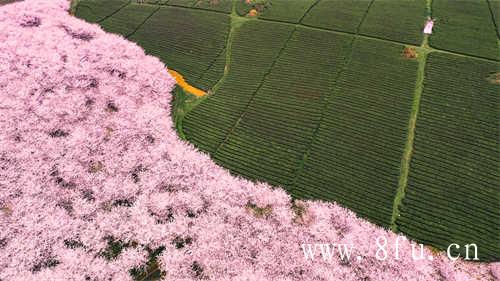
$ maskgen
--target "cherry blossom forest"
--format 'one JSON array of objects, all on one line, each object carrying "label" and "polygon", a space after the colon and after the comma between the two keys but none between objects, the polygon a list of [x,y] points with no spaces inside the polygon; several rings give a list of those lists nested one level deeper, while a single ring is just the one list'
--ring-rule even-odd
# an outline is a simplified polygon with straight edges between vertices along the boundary
[{"label": "cherry blossom forest", "polygon": [[[446,253],[424,247],[425,259],[413,260],[411,249],[413,242],[359,218],[352,212],[335,204],[316,201],[295,201],[281,188],[248,181],[234,176],[177,136],[170,115],[171,95],[175,82],[158,59],[144,54],[141,48],[117,35],[107,34],[98,27],[75,18],[68,13],[70,2],[62,0],[29,0],[0,6],[0,280],[148,280],[136,277],[153,268],[163,280],[214,280],[218,281],[387,280],[500,280],[500,265],[447,259]],[[306,259],[301,244],[328,242],[355,244],[352,255],[361,258],[348,260],[336,254],[330,259]],[[377,259],[377,237],[386,237],[389,257]],[[400,256],[395,259],[393,249],[398,239]]]}]

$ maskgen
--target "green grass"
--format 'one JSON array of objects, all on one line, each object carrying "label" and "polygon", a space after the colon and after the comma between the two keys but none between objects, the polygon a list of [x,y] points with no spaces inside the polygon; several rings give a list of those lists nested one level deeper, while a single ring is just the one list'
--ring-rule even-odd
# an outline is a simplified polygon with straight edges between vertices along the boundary
[{"label": "green grass", "polygon": [[[431,47],[437,48],[459,53],[497,60],[500,60],[500,50],[498,44],[498,36],[494,21],[487,1],[449,0],[433,0],[432,9],[434,18],[436,18],[434,33],[430,38],[429,43]],[[499,7],[498,1],[491,1],[493,7]]]},{"label": "green grass", "polygon": [[500,247],[499,227],[500,215],[499,203],[500,193],[498,186],[500,179],[498,158],[500,154],[499,143],[499,86],[489,82],[488,77],[493,73],[498,72],[499,64],[446,54],[430,53],[427,63],[426,75],[416,130],[415,140],[406,193],[401,206],[401,214],[397,221],[398,229],[421,241],[425,242],[444,250],[450,243],[457,243],[462,246],[459,252],[464,256],[464,244],[477,243],[481,259],[499,259]]},{"label": "green grass", "polygon": [[187,93],[180,87],[176,86],[173,92],[173,97],[171,103],[172,111],[171,109],[173,121],[177,132],[182,139],[186,139],[186,138],[182,129],[183,127],[183,121],[186,115],[194,108],[203,101],[207,97],[197,97],[191,94]]}]

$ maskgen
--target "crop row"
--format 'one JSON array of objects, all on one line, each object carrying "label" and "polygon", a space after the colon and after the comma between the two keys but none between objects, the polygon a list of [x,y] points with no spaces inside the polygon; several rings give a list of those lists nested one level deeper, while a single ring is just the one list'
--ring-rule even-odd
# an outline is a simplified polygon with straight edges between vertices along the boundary
[{"label": "crop row", "polygon": [[[500,154],[498,121],[500,117],[498,87],[492,76],[499,70],[499,64],[451,55],[432,53],[428,58],[424,88],[417,124],[413,155],[410,166],[410,171],[406,193],[401,209],[401,215],[397,222],[400,230],[417,239],[444,249],[452,242],[461,245],[477,243],[479,251],[479,257],[483,259],[500,259],[500,230],[499,187],[500,177],[498,159]],[[453,249],[455,253],[465,254],[462,246],[459,250]]]},{"label": "crop row", "polygon": [[426,7],[425,0],[415,0],[393,1],[378,0],[372,1],[368,0],[354,1],[341,0],[339,1],[320,1],[308,14],[304,19],[303,24],[311,26],[352,33],[356,33],[358,26],[361,24],[359,32],[361,34],[384,39],[417,45],[420,45],[422,38],[422,31],[426,16]]},{"label": "crop row", "polygon": [[399,180],[401,160],[406,141],[406,134],[412,103],[416,79],[417,61],[402,58],[402,47],[396,44],[359,38],[355,42],[351,61],[347,69],[339,78],[334,88],[330,106],[325,113],[324,117],[296,185],[292,192],[298,197],[334,200],[354,210],[359,214],[381,225],[388,226],[391,219],[393,202]]},{"label": "crop row", "polygon": [[84,19],[89,22],[95,23],[100,21],[104,19],[118,10],[129,4],[130,1],[124,0],[110,0],[106,1],[94,0],[84,0],[79,2],[76,11],[76,16]]},{"label": "crop row", "polygon": [[183,123],[185,136],[200,148],[206,151],[213,153],[226,137],[252,98],[267,73],[278,56],[280,50],[285,44],[293,28],[283,24],[251,21],[245,23],[239,28],[235,32],[232,44],[231,62],[228,71],[215,95],[210,96],[187,115]]},{"label": "crop row", "polygon": [[422,34],[427,15],[426,0],[401,0],[397,1],[375,0],[371,6],[365,20],[362,25],[359,33],[362,34],[395,41],[416,45],[420,45],[422,40]]},{"label": "crop row", "polygon": [[352,1],[341,0],[339,1],[320,1],[308,14],[304,19],[303,24],[311,26],[353,33],[355,33],[357,28],[366,12],[371,1],[370,0]]},{"label": "crop row", "polygon": [[232,0],[146,0],[142,2],[147,4],[160,5],[177,6],[179,7],[194,8],[230,13],[232,6]]},{"label": "crop row", "polygon": [[232,4],[232,0],[170,0],[165,3],[161,3],[157,0],[149,0],[152,2],[157,2],[157,4],[165,4],[173,6],[191,7],[223,12],[227,13],[231,13]]},{"label": "crop row", "polygon": [[220,60],[224,60],[226,56],[221,56],[225,49],[229,30],[229,16],[224,14],[192,9],[162,6],[128,39],[138,43],[147,53],[158,57],[170,67],[181,73],[189,83],[197,87],[203,86],[204,91],[208,89],[221,77],[211,78],[207,84],[206,72],[213,72],[222,77],[225,61],[220,64]]},{"label": "crop row", "polygon": [[324,102],[325,95],[329,95],[334,78],[344,65],[346,57],[350,50],[351,36],[340,35],[298,27],[294,32],[251,102],[240,121],[226,141],[215,154],[214,158],[236,172],[250,178],[269,181],[274,184],[288,186],[292,184],[298,166],[320,120]]},{"label": "crop row", "polygon": [[133,3],[126,6],[111,16],[107,18],[100,23],[103,29],[109,32],[120,34],[126,37],[130,35],[150,16],[159,8],[152,5],[142,5]]},{"label": "crop row", "polygon": [[236,10],[239,15],[243,16],[248,14],[254,8],[258,13],[259,18],[269,19],[270,20],[298,23],[303,16],[308,10],[318,0],[303,0],[299,1],[281,0],[272,0],[247,2],[243,0],[239,0],[236,6]]},{"label": "crop row", "polygon": [[[491,59],[499,60],[498,35],[490,9],[487,1],[449,0],[434,0],[432,6],[433,16],[437,21],[434,29],[434,33],[429,40],[429,44],[433,47],[460,53],[468,54]],[[499,1],[490,1],[492,4],[492,9],[499,4],[493,4]]]}]

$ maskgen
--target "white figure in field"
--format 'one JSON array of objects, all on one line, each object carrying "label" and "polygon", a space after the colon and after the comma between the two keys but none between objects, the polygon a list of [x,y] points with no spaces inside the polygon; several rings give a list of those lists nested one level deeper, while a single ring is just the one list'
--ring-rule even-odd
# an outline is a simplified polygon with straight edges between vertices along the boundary
[{"label": "white figure in field", "polygon": [[424,34],[432,34],[433,27],[434,23],[434,20],[429,17],[428,17],[424,30]]}]

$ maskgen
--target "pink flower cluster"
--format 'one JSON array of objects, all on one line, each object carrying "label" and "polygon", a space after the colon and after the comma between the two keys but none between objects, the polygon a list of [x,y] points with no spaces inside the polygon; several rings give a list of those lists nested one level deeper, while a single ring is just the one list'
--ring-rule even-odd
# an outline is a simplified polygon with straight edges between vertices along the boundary
[{"label": "pink flower cluster", "polygon": [[[74,18],[67,13],[69,2],[61,0],[31,0],[0,7],[0,280],[132,280],[130,270],[145,268],[151,249],[163,249],[157,259],[165,280],[214,280],[218,281],[307,280],[493,280],[500,275],[499,264],[452,262],[426,248],[425,254],[434,256],[433,260],[414,261],[411,256],[411,243],[400,238],[400,260],[390,257],[382,261],[376,258],[376,237],[386,237],[389,245],[395,245],[397,235],[358,218],[352,212],[334,204],[313,201],[293,203],[283,190],[232,176],[190,145],[178,139],[170,117],[171,91],[175,83],[158,59],[145,55],[142,49],[118,36],[104,33],[99,27]],[[348,260],[335,255],[329,260],[305,259],[301,243],[353,243],[355,249],[352,255],[362,258]]]}]

